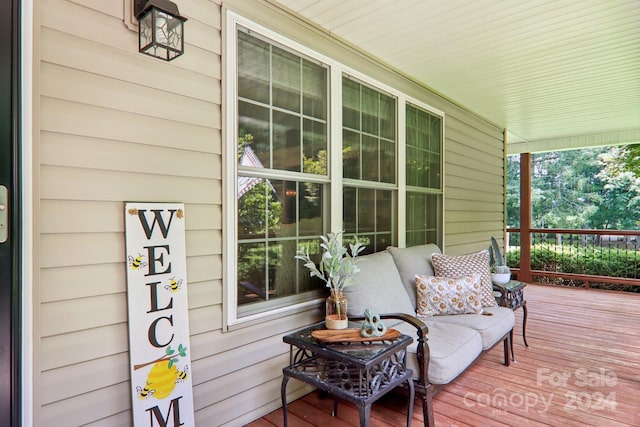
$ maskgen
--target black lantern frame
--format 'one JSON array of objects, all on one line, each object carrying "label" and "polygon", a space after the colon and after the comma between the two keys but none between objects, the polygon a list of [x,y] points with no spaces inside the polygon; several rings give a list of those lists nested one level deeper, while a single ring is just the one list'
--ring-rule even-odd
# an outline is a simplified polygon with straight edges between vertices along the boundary
[{"label": "black lantern frame", "polygon": [[177,5],[171,1],[167,0],[135,0],[135,6],[134,13],[139,23],[139,52],[168,61],[171,61],[184,53],[184,23],[188,19],[180,15]]}]

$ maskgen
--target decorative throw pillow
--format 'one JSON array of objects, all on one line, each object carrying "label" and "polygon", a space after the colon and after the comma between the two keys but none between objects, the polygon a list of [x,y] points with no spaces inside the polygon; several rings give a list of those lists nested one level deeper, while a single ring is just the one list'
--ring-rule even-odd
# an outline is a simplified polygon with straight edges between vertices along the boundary
[{"label": "decorative throw pillow", "polygon": [[432,259],[435,275],[441,277],[463,277],[475,273],[481,273],[481,302],[484,307],[490,307],[497,306],[496,301],[492,295],[493,288],[489,266],[489,254],[487,249],[479,252],[467,255],[453,256],[438,254],[433,254]]},{"label": "decorative throw pillow", "polygon": [[480,301],[481,275],[477,273],[473,275],[459,278],[452,278],[415,275],[418,301],[416,313],[420,317],[424,317],[447,314],[476,314],[482,312],[482,305]]}]

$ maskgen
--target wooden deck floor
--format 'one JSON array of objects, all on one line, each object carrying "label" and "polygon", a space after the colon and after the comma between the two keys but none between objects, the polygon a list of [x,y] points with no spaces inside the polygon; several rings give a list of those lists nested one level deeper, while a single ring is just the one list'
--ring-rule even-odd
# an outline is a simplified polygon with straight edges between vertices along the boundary
[{"label": "wooden deck floor", "polygon": [[[433,400],[436,426],[586,426],[640,426],[640,294],[529,285],[525,291],[529,312],[527,327],[528,349],[522,342],[522,310],[517,310],[514,337],[516,360],[510,367],[502,366],[501,345],[485,354],[469,369],[435,396]],[[320,399],[317,392],[313,392],[289,405],[289,425],[293,427],[306,426],[358,426],[358,414],[356,408],[347,403],[340,403],[338,417],[330,417],[332,399]],[[406,404],[401,395],[391,394],[373,405],[371,426],[404,426],[406,421]],[[250,424],[250,427],[283,426],[282,411],[278,410]],[[421,407],[417,403],[414,407],[413,426],[423,425]]]}]

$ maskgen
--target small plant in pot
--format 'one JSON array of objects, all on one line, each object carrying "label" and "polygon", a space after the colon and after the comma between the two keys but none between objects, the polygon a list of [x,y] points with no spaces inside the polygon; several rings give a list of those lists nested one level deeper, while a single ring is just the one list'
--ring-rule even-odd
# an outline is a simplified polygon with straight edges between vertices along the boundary
[{"label": "small plant in pot", "polygon": [[491,277],[494,284],[507,284],[511,279],[511,273],[510,269],[506,264],[506,257],[502,253],[498,244],[495,238],[491,236],[491,246],[489,247],[490,263]]},{"label": "small plant in pot", "polygon": [[317,277],[324,281],[332,294],[327,298],[325,324],[328,329],[344,329],[348,326],[347,311],[347,301],[343,293],[344,287],[349,286],[353,280],[352,276],[361,270],[356,264],[358,255],[364,250],[365,246],[360,242],[349,244],[349,249],[342,244],[340,237],[341,233],[330,233],[326,236],[321,236],[322,241],[320,245],[323,251],[318,267],[311,259],[307,248],[298,250],[295,258],[303,261],[305,267],[309,269],[311,277]]}]

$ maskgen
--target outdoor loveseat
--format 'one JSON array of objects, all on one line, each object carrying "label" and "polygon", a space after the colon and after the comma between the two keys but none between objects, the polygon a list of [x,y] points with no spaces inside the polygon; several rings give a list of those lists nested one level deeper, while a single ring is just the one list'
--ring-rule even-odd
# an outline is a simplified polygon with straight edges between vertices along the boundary
[{"label": "outdoor loveseat", "polygon": [[[514,327],[515,319],[512,309],[497,306],[488,299],[492,298],[487,251],[465,256],[444,256],[436,245],[430,244],[406,248],[391,247],[384,251],[360,257],[358,263],[361,271],[354,276],[355,283],[344,290],[349,302],[348,308],[349,318],[361,318],[367,308],[381,315],[386,325],[414,338],[414,344],[408,349],[407,366],[413,369],[416,393],[421,397],[425,426],[433,426],[432,397],[438,386],[450,383],[478,358],[480,354],[502,341],[504,345],[504,363],[508,366],[510,362],[510,333]],[[469,292],[467,301],[477,305],[475,298],[481,298],[480,314],[441,314],[418,318],[415,314],[433,313],[429,304],[433,303],[435,290],[443,280],[456,285],[462,276],[467,281],[483,280],[485,294]],[[420,283],[430,280],[435,283],[436,288],[417,290],[416,276],[422,276]],[[436,253],[437,270],[446,271],[449,277],[435,277],[432,257]],[[456,307],[464,305],[455,298]],[[424,301],[428,294],[432,301]]]}]

